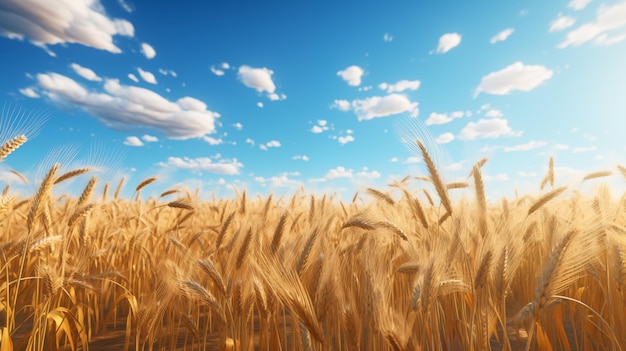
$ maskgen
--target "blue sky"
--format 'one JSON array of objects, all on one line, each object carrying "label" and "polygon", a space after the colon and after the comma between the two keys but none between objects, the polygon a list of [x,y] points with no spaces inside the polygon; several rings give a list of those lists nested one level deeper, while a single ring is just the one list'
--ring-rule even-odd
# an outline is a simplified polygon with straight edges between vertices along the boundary
[{"label": "blue sky", "polygon": [[[0,91],[3,107],[1,124],[4,140],[24,132],[31,140],[0,164],[0,181],[30,192],[35,186],[23,185],[10,170],[15,169],[35,181],[51,162],[62,161],[65,169],[96,164],[102,182],[116,183],[123,176],[127,178],[126,196],[130,196],[135,185],[149,176],[159,176],[159,181],[150,187],[155,194],[173,187],[201,188],[204,195],[233,196],[233,187],[261,194],[291,194],[302,186],[308,191],[336,193],[346,200],[364,186],[382,187],[407,175],[424,175],[424,166],[411,141],[424,137],[447,181],[464,180],[472,165],[484,156],[490,158],[483,170],[490,197],[538,191],[551,155],[555,158],[557,182],[580,185],[581,178],[589,172],[610,169],[625,161],[626,89],[626,1],[579,0],[547,1],[310,1],[235,1],[221,2],[195,1],[0,0]],[[47,120],[39,129],[32,127],[44,114]],[[88,179],[80,179],[73,185],[80,189]]]}]

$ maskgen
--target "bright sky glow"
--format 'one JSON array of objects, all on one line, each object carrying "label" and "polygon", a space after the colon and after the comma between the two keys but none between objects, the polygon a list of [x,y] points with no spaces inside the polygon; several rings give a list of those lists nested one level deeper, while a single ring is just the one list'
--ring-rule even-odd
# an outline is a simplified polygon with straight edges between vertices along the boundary
[{"label": "bright sky glow", "polygon": [[387,2],[383,1],[236,2],[99,0],[0,0],[0,92],[3,106],[0,135],[7,139],[20,128],[6,130],[17,115],[43,113],[48,117],[38,133],[0,165],[0,183],[29,190],[10,170],[15,169],[35,180],[43,163],[65,160],[70,165],[93,162],[110,170],[100,180],[115,183],[124,175],[127,179],[126,197],[131,195],[134,185],[153,175],[160,179],[149,188],[155,193],[178,186],[201,188],[203,195],[232,196],[234,188],[260,194],[291,194],[303,186],[307,191],[336,193],[346,200],[365,186],[383,188],[406,175],[425,175],[421,158],[409,141],[424,137],[447,181],[464,181],[473,164],[485,156],[490,159],[483,169],[490,198],[537,190],[553,155],[557,174],[564,181],[626,162],[626,0],[484,1]]}]

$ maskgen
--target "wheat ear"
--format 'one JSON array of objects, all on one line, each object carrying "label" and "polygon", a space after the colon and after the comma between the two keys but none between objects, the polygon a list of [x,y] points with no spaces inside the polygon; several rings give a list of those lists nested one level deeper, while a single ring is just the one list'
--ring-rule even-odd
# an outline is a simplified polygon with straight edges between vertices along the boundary
[{"label": "wheat ear", "polygon": [[43,180],[37,192],[33,198],[31,202],[31,208],[29,214],[27,218],[27,227],[29,232],[32,231],[35,220],[39,213],[40,208],[40,204],[46,200],[53,185],[53,181],[54,177],[60,166],[59,164],[55,164],[49,171]]},{"label": "wheat ear", "polygon": [[4,159],[10,154],[22,145],[28,140],[26,136],[24,135],[20,135],[11,139],[4,143],[0,149],[0,162]]},{"label": "wheat ear", "polygon": [[428,152],[426,148],[421,141],[418,140],[417,143],[422,153],[422,155],[426,164],[430,179],[434,186],[440,198],[442,204],[448,213],[452,214],[452,207],[449,199],[447,194],[447,190],[441,178],[440,177],[435,165]]},{"label": "wheat ear", "polygon": [[530,215],[541,207],[548,202],[566,190],[565,186],[558,188],[551,191],[547,193],[542,196],[529,208],[528,213],[528,217]]}]

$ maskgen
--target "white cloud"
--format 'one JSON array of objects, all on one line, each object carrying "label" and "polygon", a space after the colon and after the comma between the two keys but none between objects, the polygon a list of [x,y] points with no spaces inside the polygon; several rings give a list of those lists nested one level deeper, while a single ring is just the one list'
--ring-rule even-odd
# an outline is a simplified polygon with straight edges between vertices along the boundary
[{"label": "white cloud", "polygon": [[264,106],[265,105],[261,102],[257,102],[257,104],[256,104],[259,108],[263,108]]},{"label": "white cloud", "polygon": [[344,145],[350,142],[352,142],[356,139],[351,135],[347,135],[345,136],[340,136],[337,138],[338,142]]},{"label": "white cloud", "polygon": [[386,42],[391,42],[393,40],[393,36],[388,33],[385,33],[383,37],[383,40]]},{"label": "white cloud", "polygon": [[287,187],[294,188],[302,184],[298,181],[289,178],[289,174],[285,173],[277,176],[273,176],[269,178],[260,177],[255,177],[255,181],[262,184],[267,184],[274,188],[282,188]]},{"label": "white cloud", "polygon": [[312,133],[317,134],[322,133],[324,131],[321,126],[316,125],[312,127],[311,130]]},{"label": "white cloud", "polygon": [[243,125],[241,123],[237,122],[238,123],[234,123],[233,126],[234,128],[238,130],[242,130],[243,129]]},{"label": "white cloud", "polygon": [[442,134],[441,134],[437,137],[435,141],[440,144],[445,144],[450,142],[454,140],[455,138],[453,134],[449,132],[447,132]]},{"label": "white cloud", "polygon": [[116,79],[105,80],[103,92],[90,92],[71,78],[55,73],[47,73],[36,75],[39,86],[44,94],[54,101],[79,108],[98,118],[102,123],[108,127],[120,130],[139,127],[156,129],[169,138],[178,139],[198,138],[215,132],[215,119],[219,117],[218,113],[207,110],[206,104],[192,97],[184,97],[176,101],[171,101],[152,91],[144,88],[123,85]]},{"label": "white cloud", "polygon": [[206,157],[195,158],[183,157],[185,158],[175,157],[169,157],[166,163],[161,162],[158,164],[162,167],[173,167],[192,171],[196,172],[205,171],[210,173],[232,175],[239,174],[240,168],[242,168],[243,164],[234,159],[233,160],[221,159],[216,162],[210,158]]},{"label": "white cloud", "polygon": [[96,82],[102,81],[102,78],[101,78],[92,70],[88,68],[83,67],[73,62],[70,66],[77,74],[86,79],[92,81],[98,81]]},{"label": "white cloud", "polygon": [[254,146],[255,144],[254,140],[250,138],[247,138],[245,141],[246,143],[251,145]]},{"label": "white cloud", "polygon": [[352,178],[353,176],[353,171],[354,170],[350,169],[349,170],[342,166],[339,166],[335,168],[330,170],[329,170],[327,174],[325,175],[325,179],[347,178]]},{"label": "white cloud", "polygon": [[518,61],[499,71],[493,72],[483,77],[475,92],[475,96],[482,92],[498,95],[505,95],[517,90],[527,92],[535,88],[545,81],[552,77],[553,71],[541,65],[526,65]]},{"label": "white cloud", "polygon": [[384,82],[379,84],[379,88],[386,91],[387,93],[402,92],[406,90],[413,90],[411,91],[417,90],[420,86],[421,82],[418,80],[410,81],[406,80],[402,80],[393,84],[389,84]]},{"label": "white cloud", "polygon": [[346,100],[335,100],[333,104],[332,103],[331,108],[336,108],[342,111],[346,111],[350,110],[351,106],[350,107],[350,102]]},{"label": "white cloud", "polygon": [[462,38],[460,34],[456,33],[446,33],[440,37],[438,46],[436,50],[437,54],[444,54],[456,47],[461,43]]},{"label": "white cloud", "polygon": [[296,155],[291,158],[294,160],[301,160],[307,162],[309,161],[309,157],[306,155]]},{"label": "white cloud", "polygon": [[485,115],[487,117],[502,117],[503,115],[503,114],[500,110],[496,109],[491,109],[487,111]]},{"label": "white cloud", "polygon": [[144,81],[151,84],[157,84],[157,81],[155,77],[151,72],[142,70],[141,68],[137,68],[139,74]]},{"label": "white cloud", "polygon": [[277,101],[284,100],[288,97],[284,94],[280,94],[280,95],[276,93],[271,93],[266,96],[268,97],[270,101]]},{"label": "white cloud", "polygon": [[28,39],[33,44],[43,48],[51,54],[47,45],[74,43],[114,53],[122,53],[121,49],[114,44],[113,36],[119,35],[131,37],[135,35],[132,23],[122,19],[113,19],[108,17],[102,4],[89,0],[59,0],[55,1],[41,0],[24,1],[18,0],[4,0],[0,8],[0,35],[12,39]]},{"label": "white cloud", "polygon": [[381,173],[375,170],[373,171],[369,171],[367,167],[363,167],[362,171],[357,173],[356,172],[356,177],[360,178],[371,179],[377,179],[381,178]]},{"label": "white cloud", "polygon": [[592,0],[571,0],[568,4],[567,6],[572,9],[577,11],[580,10],[584,9]]},{"label": "white cloud", "polygon": [[594,43],[595,44],[601,46],[610,46],[625,40],[626,38],[626,34],[622,34],[613,36],[609,36],[605,33],[602,34],[595,38]]},{"label": "white cloud", "polygon": [[28,88],[19,89],[19,92],[25,96],[29,97],[30,98],[38,98],[40,97],[34,89],[30,87],[26,87]]},{"label": "white cloud", "polygon": [[144,145],[138,137],[134,136],[128,136],[123,143],[124,144],[130,146],[139,147]]},{"label": "white cloud", "polygon": [[361,83],[361,78],[364,73],[363,69],[356,65],[352,65],[344,70],[337,72],[337,75],[347,82],[351,86],[359,86]]},{"label": "white cloud", "polygon": [[230,69],[230,67],[229,63],[225,62],[222,62],[220,66],[221,66],[221,68],[226,70],[229,69]]},{"label": "white cloud", "polygon": [[136,83],[140,82],[139,81],[138,79],[134,74],[130,73],[126,76],[128,76],[128,78]]},{"label": "white cloud", "polygon": [[215,138],[208,136],[204,136],[203,139],[206,142],[211,145],[219,145],[223,143],[223,140],[220,138]]},{"label": "white cloud", "polygon": [[361,100],[356,100],[352,101],[351,106],[357,116],[359,121],[368,120],[379,117],[383,117],[408,112],[412,117],[416,117],[418,114],[418,102],[411,102],[404,94],[391,94],[384,96],[375,96]]},{"label": "white cloud", "polygon": [[447,115],[449,114],[435,113],[436,112],[431,113],[425,122],[426,125],[438,125],[445,124],[450,122],[454,119],[461,118],[465,115],[463,111],[457,111]]},{"label": "white cloud", "polygon": [[512,28],[508,28],[500,32],[491,38],[490,41],[491,44],[494,44],[501,41],[505,41],[510,35],[514,33],[514,29]]},{"label": "white cloud", "polygon": [[238,76],[242,83],[246,86],[254,89],[259,92],[265,91],[268,93],[272,93],[275,91],[276,87],[272,79],[273,71],[264,67],[262,68],[253,68],[244,64],[243,66],[239,67]]},{"label": "white cloud", "polygon": [[481,119],[476,122],[470,122],[463,128],[458,136],[462,140],[472,140],[482,138],[497,138],[501,136],[517,136],[521,135],[521,132],[516,132],[508,125],[508,121],[506,119],[498,118],[491,118],[489,119]]},{"label": "white cloud", "polygon": [[399,162],[399,158],[397,157],[393,157],[389,159],[389,162],[395,163]]},{"label": "white cloud", "polygon": [[275,140],[272,140],[268,142],[259,146],[260,149],[266,151],[270,148],[276,148],[281,147],[281,143],[280,142]]},{"label": "white cloud", "polygon": [[126,12],[131,13],[133,12],[133,7],[131,6],[123,0],[117,0],[118,3]]},{"label": "white cloud", "polygon": [[569,16],[564,16],[560,13],[559,13],[557,18],[550,23],[549,33],[550,32],[554,32],[563,30],[568,28],[574,25],[575,23],[575,19]]},{"label": "white cloud", "polygon": [[454,162],[456,163],[452,163],[444,167],[445,170],[452,171],[458,171],[463,169],[463,164],[460,162]]},{"label": "white cloud", "polygon": [[626,26],[626,0],[613,6],[607,6],[603,5],[598,9],[596,20],[582,25],[568,33],[565,40],[556,47],[561,48],[565,48],[571,46],[578,46],[595,39],[595,43],[601,45],[609,45],[621,41],[613,37],[609,37],[607,32],[619,29]]},{"label": "white cloud", "polygon": [[504,150],[505,152],[516,151],[527,151],[539,148],[544,146],[548,143],[544,141],[537,141],[533,140],[529,142],[524,144],[520,144],[515,146],[509,147],[505,147]]},{"label": "white cloud", "polygon": [[217,76],[222,76],[226,73],[223,70],[219,69],[218,70],[215,66],[211,66],[210,68],[211,72],[215,74]]},{"label": "white cloud", "polygon": [[141,46],[141,51],[147,59],[151,59],[155,57],[156,56],[156,52],[152,46],[146,43],[142,43]]},{"label": "white cloud", "polygon": [[146,142],[158,142],[158,138],[157,137],[145,134],[145,135],[142,136],[142,140],[144,140]]},{"label": "white cloud", "polygon": [[326,120],[318,120],[317,123],[317,125],[313,126],[310,131],[315,134],[318,134],[323,132],[329,129],[328,125]]}]

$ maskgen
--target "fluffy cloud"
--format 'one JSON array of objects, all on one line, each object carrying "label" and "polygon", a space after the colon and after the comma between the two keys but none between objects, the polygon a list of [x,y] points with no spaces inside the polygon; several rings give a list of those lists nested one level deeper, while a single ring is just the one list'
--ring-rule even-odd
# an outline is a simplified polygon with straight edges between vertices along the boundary
[{"label": "fluffy cloud", "polygon": [[550,32],[554,32],[563,30],[568,28],[574,25],[575,23],[575,19],[569,16],[563,16],[563,15],[559,13],[558,17],[550,23],[549,33]]},{"label": "fluffy cloud", "polygon": [[419,80],[411,81],[405,80],[401,80],[394,84],[389,84],[384,82],[379,84],[379,88],[386,91],[387,93],[402,92],[406,90],[413,90],[411,91],[417,90],[420,86],[421,82]]},{"label": "fluffy cloud", "polygon": [[102,81],[102,78],[101,78],[92,70],[88,68],[83,67],[73,62],[70,66],[77,74],[86,79],[92,81],[98,81],[96,82]]},{"label": "fluffy cloud", "polygon": [[134,136],[128,136],[123,143],[124,144],[129,146],[138,147],[139,147],[144,145],[140,139],[138,137]]},{"label": "fluffy cloud", "polygon": [[238,130],[242,130],[243,129],[243,125],[239,122],[236,123],[235,124],[234,122],[233,127]]},{"label": "fluffy cloud", "polygon": [[19,91],[21,94],[30,98],[38,98],[40,97],[38,93],[32,88],[30,87],[26,87],[28,88],[19,89]]},{"label": "fluffy cloud", "polygon": [[518,136],[522,133],[520,132],[513,131],[506,119],[498,118],[491,118],[489,119],[481,119],[476,122],[470,122],[463,128],[458,136],[462,140],[472,140],[482,138],[497,138],[501,136]]},{"label": "fluffy cloud", "polygon": [[435,140],[437,143],[441,144],[445,144],[450,142],[454,140],[454,138],[455,138],[453,134],[449,132],[445,132],[447,133],[440,134]]},{"label": "fluffy cloud", "polygon": [[536,141],[534,140],[527,143],[514,146],[510,147],[505,147],[504,150],[505,152],[516,151],[527,151],[539,148],[544,146],[548,143],[544,141]]},{"label": "fluffy cloud", "polygon": [[157,137],[145,134],[145,135],[142,136],[141,139],[146,142],[158,142],[158,138]]},{"label": "fluffy cloud", "polygon": [[462,38],[460,34],[456,33],[447,33],[440,37],[438,46],[436,50],[437,54],[444,54],[456,47],[461,43]]},{"label": "fluffy cloud", "polygon": [[450,122],[454,119],[461,118],[465,115],[463,111],[457,111],[449,114],[434,113],[436,112],[431,113],[425,122],[426,125],[438,125],[445,124]]},{"label": "fluffy cloud", "polygon": [[299,181],[295,180],[289,178],[289,174],[283,172],[282,174],[268,178],[260,177],[255,177],[255,181],[262,184],[266,184],[273,188],[285,188],[283,187],[295,188],[301,184]]},{"label": "fluffy cloud", "polygon": [[571,0],[568,4],[567,6],[572,9],[577,11],[580,10],[584,9],[592,0]]},{"label": "fluffy cloud", "polygon": [[620,29],[626,25],[626,1],[610,6],[601,5],[598,11],[596,20],[582,25],[568,33],[565,40],[556,47],[561,48],[565,48],[571,46],[578,46],[595,39],[595,44],[602,45],[611,45],[624,39],[623,35],[611,36],[607,32]]},{"label": "fluffy cloud", "polygon": [[351,86],[359,86],[361,83],[361,78],[364,73],[363,69],[356,65],[352,65],[344,70],[338,71],[337,74],[339,76],[344,80]]},{"label": "fluffy cloud", "polygon": [[383,37],[383,38],[385,42],[389,42],[393,41],[393,36],[387,33],[385,33]]},{"label": "fluffy cloud", "polygon": [[54,101],[82,109],[98,119],[108,127],[120,130],[141,127],[154,128],[170,138],[179,139],[197,138],[215,132],[215,120],[220,114],[208,110],[204,103],[194,98],[184,97],[176,101],[170,101],[153,91],[143,88],[123,85],[116,79],[105,80],[103,92],[90,92],[70,78],[56,73],[47,73],[36,75],[39,86],[44,94]]},{"label": "fluffy cloud", "polygon": [[272,140],[268,142],[259,146],[259,148],[265,151],[266,151],[270,148],[276,148],[281,147],[281,143],[280,142],[275,140]]},{"label": "fluffy cloud", "polygon": [[505,95],[517,90],[527,92],[535,88],[545,81],[552,77],[553,71],[541,65],[526,65],[518,61],[499,71],[493,72],[483,77],[475,92],[475,97],[481,92],[498,95]]},{"label": "fluffy cloud", "polygon": [[274,93],[276,87],[272,79],[273,71],[266,68],[253,68],[249,66],[244,65],[238,68],[238,76],[242,83],[246,86],[254,89],[260,92]]},{"label": "fluffy cloud", "polygon": [[160,162],[159,165],[163,167],[173,167],[192,171],[196,172],[205,171],[210,173],[232,175],[237,175],[243,166],[243,164],[234,159],[233,160],[221,159],[216,162],[210,158],[206,157],[195,158],[183,157],[185,158],[175,157],[169,157],[166,163]]},{"label": "fluffy cloud", "polygon": [[514,33],[514,29],[512,28],[508,28],[500,32],[491,38],[490,41],[491,44],[494,44],[500,41],[505,41],[510,35]]},{"label": "fluffy cloud", "polygon": [[325,176],[325,179],[347,178],[352,178],[353,176],[353,171],[354,170],[350,169],[349,170],[342,166],[339,166],[335,168],[330,170],[329,170]]},{"label": "fluffy cloud", "polygon": [[[357,116],[359,121],[368,120],[379,117],[384,117],[396,114],[408,112],[411,116],[416,117],[419,111],[417,102],[411,102],[404,94],[392,94],[384,96],[375,96],[361,100],[353,100],[348,108],[353,110]],[[336,100],[334,105],[343,111],[347,111],[344,101],[346,100]]]},{"label": "fluffy cloud", "polygon": [[0,35],[11,39],[28,40],[33,44],[43,48],[52,54],[46,46],[59,44],[74,43],[114,53],[122,53],[121,49],[113,43],[113,37],[117,35],[132,37],[134,33],[134,26],[126,20],[108,18],[100,1],[88,0],[59,0],[55,1],[43,0],[33,0],[29,1],[17,0],[3,0],[0,9]]},{"label": "fluffy cloud", "polygon": [[339,136],[337,139],[340,144],[344,145],[350,142],[352,142],[356,139],[351,135],[347,135],[345,136]]},{"label": "fluffy cloud", "polygon": [[329,129],[328,125],[326,120],[318,120],[317,123],[317,125],[313,126],[310,131],[315,134],[318,134],[323,132]]},{"label": "fluffy cloud", "polygon": [[151,59],[155,57],[156,56],[156,52],[152,46],[146,43],[142,43],[141,46],[141,51],[147,59]]},{"label": "fluffy cloud", "polygon": [[360,178],[371,179],[378,179],[381,177],[381,173],[377,171],[369,171],[367,167],[363,167],[363,170],[360,172],[356,173],[356,177]]},{"label": "fluffy cloud", "polygon": [[151,84],[157,84],[157,81],[155,77],[151,72],[142,70],[143,69],[139,68],[137,69],[139,74],[144,81]]},{"label": "fluffy cloud", "polygon": [[491,109],[487,111],[485,115],[487,117],[502,117],[503,115],[503,114],[500,110],[496,109]]},{"label": "fluffy cloud", "polygon": [[335,100],[333,104],[332,103],[331,108],[336,108],[340,110],[341,111],[346,111],[350,110],[351,106],[350,102],[346,100]]}]

